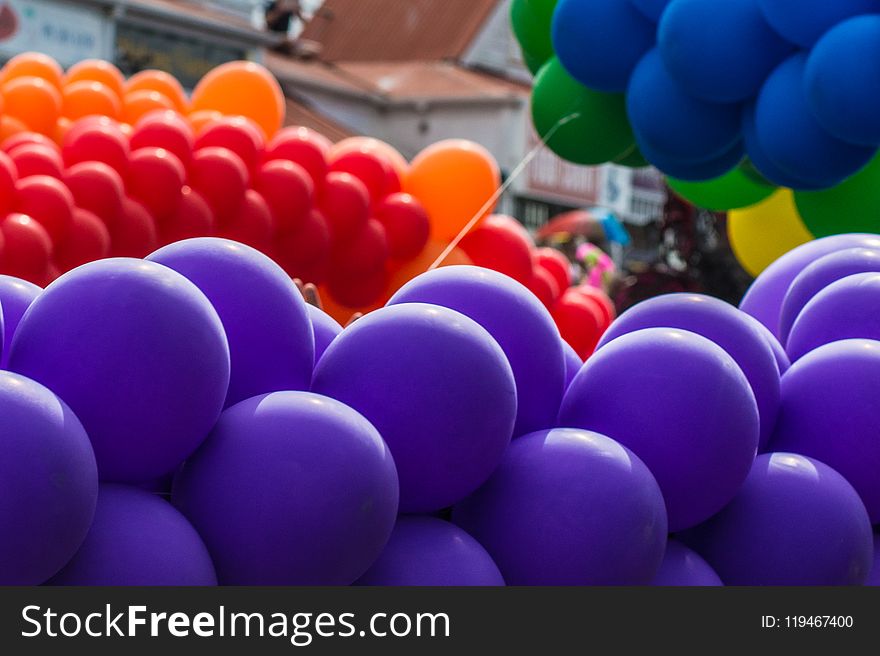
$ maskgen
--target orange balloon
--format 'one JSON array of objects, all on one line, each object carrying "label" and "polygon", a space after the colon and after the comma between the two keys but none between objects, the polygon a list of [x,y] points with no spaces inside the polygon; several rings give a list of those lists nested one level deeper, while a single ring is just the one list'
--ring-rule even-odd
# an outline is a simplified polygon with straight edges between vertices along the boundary
[{"label": "orange balloon", "polygon": [[63,144],[65,138],[73,123],[69,118],[61,117],[56,121],[56,128],[54,134],[54,140],[59,146]]},{"label": "orange balloon", "polygon": [[213,110],[200,110],[189,114],[188,119],[193,130],[194,136],[199,136],[206,127],[217,120],[223,118],[223,113]]},{"label": "orange balloon", "polygon": [[123,99],[123,105],[122,116],[123,120],[132,125],[136,124],[140,118],[153,111],[158,110],[171,110],[175,109],[174,102],[162,93],[152,90],[135,90],[127,93]]},{"label": "orange balloon", "polygon": [[34,52],[27,52],[16,56],[9,60],[2,70],[2,80],[6,81],[20,77],[32,76],[44,79],[60,90],[64,73],[62,68],[55,59],[45,54]]},{"label": "orange balloon", "polygon": [[4,83],[2,90],[4,101],[4,110],[6,114],[18,119],[34,131],[49,136],[53,135],[57,120],[61,114],[62,101],[61,94],[51,83],[40,77],[26,76],[12,79]]},{"label": "orange balloon", "polygon": [[66,85],[63,90],[63,115],[73,120],[96,115],[109,117],[118,120],[122,113],[122,105],[119,98],[111,88],[100,82],[83,80]]},{"label": "orange balloon", "polygon": [[496,161],[486,149],[476,143],[464,140],[446,140],[434,144],[421,152],[412,162],[404,183],[404,191],[416,197],[426,209],[431,219],[432,238],[437,241],[447,243],[456,237],[469,221],[483,211],[483,217],[491,214],[495,207],[494,203],[483,209],[492,198],[501,184],[500,170]]},{"label": "orange balloon", "polygon": [[345,138],[333,146],[328,157],[331,161],[341,155],[350,152],[361,150],[374,153],[385,158],[403,182],[410,166],[406,159],[399,151],[389,144],[374,138],[361,136]]},{"label": "orange balloon", "polygon": [[[388,287],[385,295],[386,301],[408,282],[426,272],[446,249],[446,244],[430,241],[416,258],[398,267],[392,269]],[[470,259],[460,248],[454,248],[439,266],[473,265]]]},{"label": "orange balloon", "polygon": [[8,138],[24,132],[29,132],[30,128],[17,118],[7,115],[3,115],[0,119],[0,143],[5,142]]},{"label": "orange balloon", "polygon": [[283,126],[286,109],[285,100],[281,87],[273,75],[264,67],[253,62],[237,61],[221,65],[210,72],[198,83],[192,94],[192,107],[193,111],[206,110],[215,110],[227,115],[241,115],[250,118],[262,128],[268,140]]},{"label": "orange balloon", "polygon": [[124,86],[126,95],[136,91],[157,91],[172,101],[175,109],[182,113],[187,113],[189,102],[185,90],[177,79],[170,74],[159,70],[144,70],[130,77]]},{"label": "orange balloon", "polygon": [[124,94],[125,78],[118,68],[111,63],[103,60],[91,59],[77,63],[68,70],[64,78],[64,87],[81,81],[100,82],[110,89],[120,99]]}]

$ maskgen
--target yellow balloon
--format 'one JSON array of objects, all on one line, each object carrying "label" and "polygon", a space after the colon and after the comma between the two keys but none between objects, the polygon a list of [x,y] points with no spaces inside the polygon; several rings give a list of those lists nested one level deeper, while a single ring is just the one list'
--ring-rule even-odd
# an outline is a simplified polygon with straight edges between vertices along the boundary
[{"label": "yellow balloon", "polygon": [[755,277],[780,257],[796,247],[813,240],[814,236],[807,230],[796,208],[792,191],[788,189],[781,189],[764,201],[748,208],[731,211],[728,216],[728,234],[731,246],[739,262],[751,275]]}]

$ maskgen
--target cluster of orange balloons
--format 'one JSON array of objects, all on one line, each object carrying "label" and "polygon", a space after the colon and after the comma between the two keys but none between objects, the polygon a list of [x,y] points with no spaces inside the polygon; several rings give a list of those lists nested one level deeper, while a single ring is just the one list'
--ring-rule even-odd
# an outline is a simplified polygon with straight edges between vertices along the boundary
[{"label": "cluster of orange balloons", "polygon": [[[470,263],[463,250],[446,248],[477,217],[490,216],[501,180],[497,163],[485,149],[469,141],[449,140],[431,145],[409,162],[389,144],[358,136],[335,144],[307,128],[285,127],[285,100],[279,84],[269,71],[254,62],[229,62],[206,74],[189,97],[180,83],[168,73],[149,69],[127,79],[111,62],[86,60],[65,71],[50,56],[27,52],[11,59],[0,72],[0,152],[5,188],[0,191],[0,270],[44,283],[81,262],[110,255],[140,255],[167,241],[193,236],[220,235],[248,243],[273,256],[293,276],[321,285],[327,308],[339,320],[383,304],[401,285],[434,265],[448,249],[442,264]],[[24,243],[39,243],[40,258],[25,257]],[[15,236],[25,218],[29,220],[25,241]]]}]

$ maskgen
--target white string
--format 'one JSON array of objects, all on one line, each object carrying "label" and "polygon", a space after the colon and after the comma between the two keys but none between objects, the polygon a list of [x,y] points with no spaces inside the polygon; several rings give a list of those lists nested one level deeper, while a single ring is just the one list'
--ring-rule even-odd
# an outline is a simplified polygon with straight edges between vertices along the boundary
[{"label": "white string", "polygon": [[477,224],[483,217],[497,202],[503,194],[516,180],[522,173],[528,165],[539,153],[558,130],[571,121],[581,116],[581,112],[576,112],[562,118],[541,138],[540,143],[535,146],[513,170],[507,179],[469,222],[464,227],[428,269],[430,271],[438,268],[457,247],[464,238]]}]

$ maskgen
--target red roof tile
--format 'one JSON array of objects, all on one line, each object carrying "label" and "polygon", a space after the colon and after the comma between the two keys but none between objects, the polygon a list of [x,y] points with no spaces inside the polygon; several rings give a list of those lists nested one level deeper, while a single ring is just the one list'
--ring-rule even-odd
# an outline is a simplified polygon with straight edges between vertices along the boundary
[{"label": "red roof tile", "polygon": [[464,54],[497,4],[499,0],[326,0],[322,8],[306,28],[301,38],[321,43],[320,58],[329,61],[390,61],[458,59]]}]

